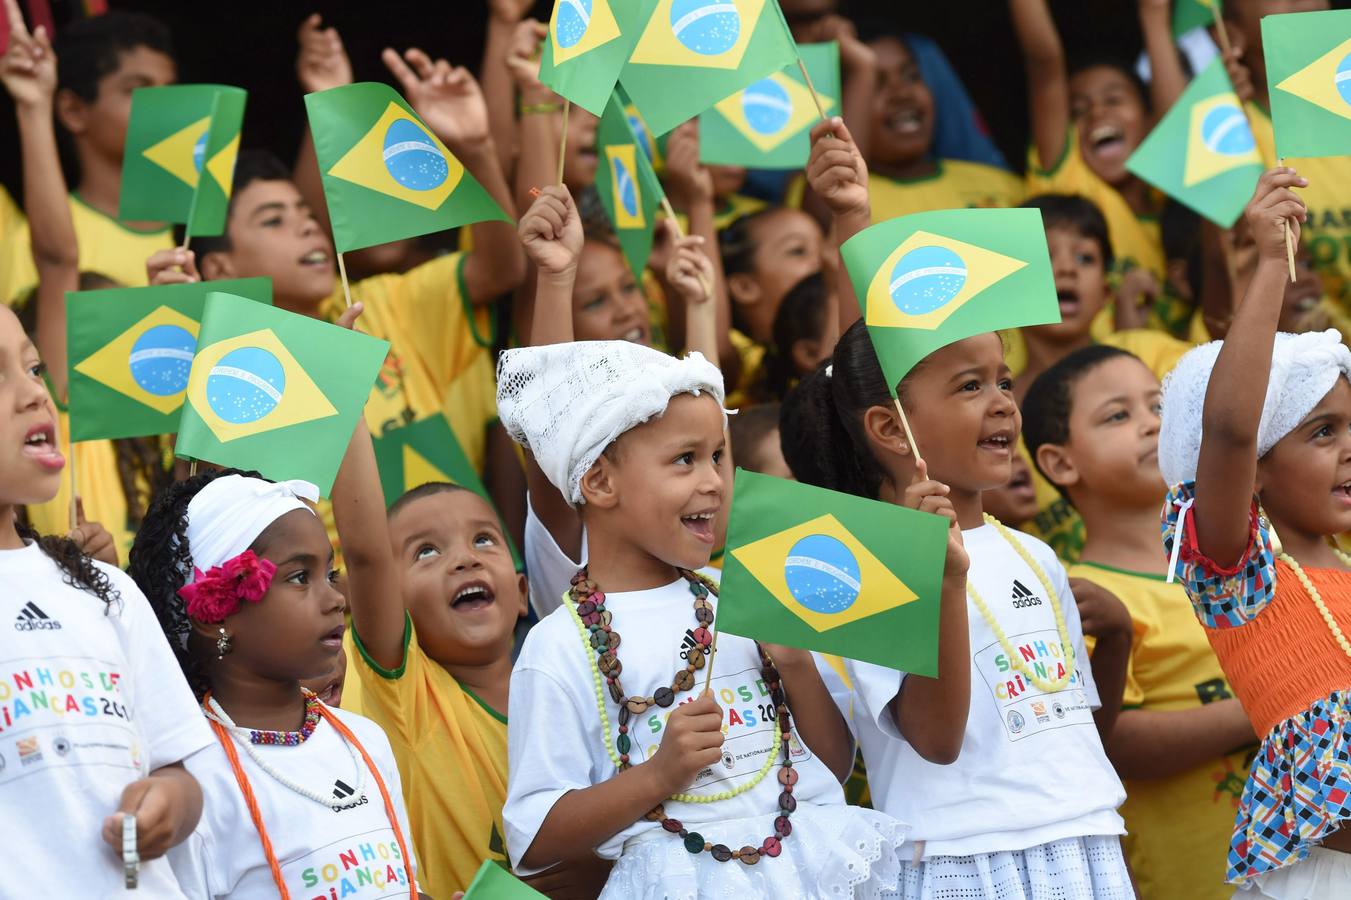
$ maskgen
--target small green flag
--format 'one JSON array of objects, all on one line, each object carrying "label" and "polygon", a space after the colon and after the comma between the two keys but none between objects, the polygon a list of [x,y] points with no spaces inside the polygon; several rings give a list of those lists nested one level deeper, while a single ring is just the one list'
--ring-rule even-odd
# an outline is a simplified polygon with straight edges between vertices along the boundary
[{"label": "small green flag", "polygon": [[509,220],[497,203],[391,87],[376,83],[357,83],[305,96],[305,101],[338,253],[487,220]]},{"label": "small green flag", "polygon": [[599,163],[595,178],[595,189],[614,229],[624,254],[636,277],[640,278],[652,248],[656,212],[664,193],[647,154],[632,129],[619,96],[615,94],[607,106],[597,128],[596,140]]},{"label": "small green flag", "polygon": [[1231,228],[1252,195],[1264,166],[1245,113],[1224,69],[1223,61],[1216,58],[1191,83],[1125,164],[1128,170],[1223,228]]},{"label": "small green flag", "polygon": [[180,422],[176,453],[181,457],[258,471],[275,480],[300,479],[311,481],[327,496],[374,381],[388,351],[389,343],[329,323],[270,307],[230,294],[213,291],[207,297]]},{"label": "small green flag", "polygon": [[[798,65],[793,64],[724,99],[700,115],[700,161],[707,164],[728,165],[759,169],[791,169],[805,167],[810,153],[809,130],[821,117]],[[838,44],[831,42],[799,46],[800,53],[826,114],[831,116],[837,110],[840,93],[840,73]]]},{"label": "small green flag", "polygon": [[555,0],[544,43],[538,80],[553,91],[597,116],[602,115],[636,39],[643,14],[642,6],[649,0]]},{"label": "small green flag", "polygon": [[717,620],[718,629],[752,638],[852,658],[931,677],[937,674],[937,638],[948,523],[942,516],[738,469],[735,478]]},{"label": "small green flag", "polygon": [[1276,152],[1277,157],[1317,157],[1351,155],[1351,9],[1266,16],[1261,22]]},{"label": "small green flag", "polygon": [[224,281],[77,292],[67,292],[67,342],[70,365],[69,398],[71,440],[78,441],[170,434],[177,430],[207,294],[222,291],[271,305],[271,280],[266,277]]},{"label": "small green flag", "polygon": [[848,240],[841,248],[842,257],[863,310],[868,330],[892,392],[913,366],[933,351],[973,335],[1016,327],[1060,322],[1058,301],[1039,209],[981,209],[973,208],[918,213],[873,225]]},{"label": "small green flag", "polygon": [[241,88],[209,84],[192,84],[135,89],[125,143],[118,217],[124,221],[160,221],[186,224],[190,235],[218,235],[224,232],[226,204],[229,198],[247,94]]},{"label": "small green flag", "polygon": [[776,0],[657,0],[639,27],[639,36],[619,80],[655,134],[666,133],[745,87],[797,62],[795,44]]},{"label": "small green flag", "polygon": [[517,878],[501,864],[490,860],[484,861],[464,895],[463,900],[545,900],[545,895],[538,892]]},{"label": "small green flag", "polygon": [[1180,36],[1196,28],[1209,26],[1219,21],[1221,10],[1221,0],[1175,0],[1172,21],[1172,32],[1175,37]]}]

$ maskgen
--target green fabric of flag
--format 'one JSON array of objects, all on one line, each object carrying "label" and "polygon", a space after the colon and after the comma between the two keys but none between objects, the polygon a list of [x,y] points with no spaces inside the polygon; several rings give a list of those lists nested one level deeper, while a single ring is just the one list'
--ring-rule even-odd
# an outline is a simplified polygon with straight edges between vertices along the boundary
[{"label": "green fabric of flag", "polygon": [[916,510],[738,469],[735,479],[716,626],[719,630],[752,638],[852,658],[931,677],[937,674],[937,637],[948,524],[944,518]]},{"label": "green fabric of flag", "polygon": [[918,213],[873,225],[848,240],[840,250],[892,395],[903,376],[932,351],[971,336],[1001,329],[1059,322],[1059,308],[1040,211],[1033,209],[968,209]]},{"label": "green fabric of flag", "polygon": [[654,0],[555,0],[542,50],[539,81],[553,91],[597,116],[602,115],[635,42],[646,7],[650,7]]},{"label": "green fabric of flag", "polygon": [[1223,228],[1231,227],[1252,195],[1264,166],[1244,110],[1225,72],[1223,61],[1216,57],[1193,81],[1127,161],[1128,170]]},{"label": "green fabric of flag", "polygon": [[[724,99],[700,115],[700,159],[702,163],[762,169],[792,169],[805,167],[810,153],[810,129],[820,120],[820,114],[798,66],[793,64]],[[830,42],[799,46],[800,53],[827,116],[838,114],[840,94],[840,70],[838,44]]]},{"label": "green fabric of flag", "polygon": [[337,251],[342,252],[488,220],[509,220],[500,207],[396,91],[381,83],[357,83],[305,96],[306,104]]},{"label": "green fabric of flag", "polygon": [[630,56],[619,79],[651,129],[658,135],[666,133],[745,87],[796,62],[796,47],[776,0],[656,0],[642,23]]},{"label": "green fabric of flag", "polygon": [[1261,22],[1276,152],[1277,157],[1319,157],[1351,154],[1351,57],[1351,9],[1266,16]]},{"label": "green fabric of flag", "polygon": [[236,280],[67,293],[67,342],[70,365],[69,398],[71,440],[78,441],[170,434],[177,430],[207,294],[223,291],[263,304],[271,304],[271,281],[268,277]]},{"label": "green fabric of flag", "polygon": [[644,149],[655,172],[660,175],[664,169],[666,150],[669,139],[669,134],[657,136],[648,127],[641,114],[623,89],[622,85],[617,85],[615,89],[628,121],[640,147]]},{"label": "green fabric of flag", "polygon": [[275,480],[302,479],[314,482],[326,497],[390,344],[322,321],[255,303],[239,296],[212,291],[207,298],[183,407],[176,452],[181,457],[257,471]]},{"label": "green fabric of flag", "polygon": [[652,248],[656,211],[665,195],[646,152],[632,129],[617,92],[606,107],[597,129],[596,142],[599,159],[595,180],[595,189],[614,229],[626,259],[636,277],[640,278]]},{"label": "green fabric of flag", "polygon": [[536,891],[515,876],[500,863],[490,860],[485,860],[465,893],[463,900],[545,900],[545,895]]},{"label": "green fabric of flag", "polygon": [[217,235],[224,231],[224,203],[216,199],[222,194],[228,199],[247,93],[240,88],[210,84],[190,84],[136,89],[133,93],[124,154],[118,218],[124,221],[157,221],[188,224],[193,214],[194,197],[205,195],[204,219],[194,223],[190,234]]},{"label": "green fabric of flag", "polygon": [[1221,0],[1175,0],[1172,21],[1172,32],[1175,37],[1180,36],[1198,27],[1207,27],[1219,20],[1221,12]]}]

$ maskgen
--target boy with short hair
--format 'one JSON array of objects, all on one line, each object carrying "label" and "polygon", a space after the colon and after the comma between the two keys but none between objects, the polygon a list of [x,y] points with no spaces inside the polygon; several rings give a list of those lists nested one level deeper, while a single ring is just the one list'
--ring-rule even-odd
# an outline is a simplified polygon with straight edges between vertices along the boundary
[{"label": "boy with short hair", "polygon": [[737,465],[750,471],[787,479],[794,477],[784,458],[780,442],[780,403],[774,402],[761,404],[738,410],[738,414],[729,419],[729,435],[735,461]]},{"label": "boy with short hair", "polygon": [[1023,434],[1038,470],[1077,510],[1088,532],[1079,563],[1068,568],[1069,575],[1094,582],[1118,595],[1132,613],[1134,638],[1121,714],[1103,746],[1128,787],[1122,813],[1129,831],[1124,843],[1143,898],[1228,898],[1233,888],[1224,884],[1225,858],[1254,735],[1247,718],[1231,691],[1182,587],[1165,583],[1166,558],[1158,550],[1158,513],[1167,490],[1157,464],[1160,382],[1139,358],[1110,346],[1090,346],[1070,354],[1036,378],[1023,403]]}]

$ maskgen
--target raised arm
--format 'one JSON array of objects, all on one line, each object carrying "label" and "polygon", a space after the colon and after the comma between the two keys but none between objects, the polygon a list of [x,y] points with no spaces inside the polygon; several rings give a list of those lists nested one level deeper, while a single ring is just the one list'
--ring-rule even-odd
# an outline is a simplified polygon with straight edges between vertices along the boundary
[{"label": "raised arm", "polygon": [[1263,174],[1244,215],[1258,248],[1257,268],[1231,324],[1209,380],[1202,413],[1202,434],[1195,491],[1195,537],[1202,554],[1222,567],[1240,561],[1249,543],[1249,516],[1256,476],[1258,431],[1269,379],[1274,342],[1288,275],[1284,230],[1287,224],[1297,243],[1306,208],[1292,188],[1308,185],[1292,168],[1275,168]]},{"label": "raised arm", "polygon": [[1150,90],[1155,122],[1163,116],[1185,89],[1188,82],[1179,53],[1173,39],[1171,25],[1171,0],[1139,0],[1139,18],[1151,72]]},{"label": "raised arm", "polygon": [[[689,235],[677,240],[673,233],[671,237],[674,246],[666,268],[666,281],[680,297],[686,318],[685,329],[685,350],[697,351],[716,364],[719,344],[717,331],[719,324],[710,290],[715,280],[714,267],[705,250],[708,241],[701,235]],[[674,232],[676,228],[675,222],[667,222],[665,227]]]},{"label": "raised arm", "polygon": [[1010,9],[1016,34],[1024,56],[1031,123],[1032,142],[1036,150],[1038,167],[1049,170],[1059,158],[1065,145],[1070,117],[1068,79],[1064,50],[1046,0],[1010,0]]},{"label": "raised arm", "polygon": [[[862,155],[842,119],[835,117],[814,126],[811,132],[812,145],[806,173],[811,189],[830,209],[832,216],[831,236],[837,253],[841,245],[871,224],[871,212],[868,191],[868,171]],[[836,281],[836,319],[840,334],[861,316],[861,307],[841,259],[835,268],[840,275]]]},{"label": "raised arm", "polygon": [[817,43],[833,41],[838,43],[842,83],[842,97],[839,109],[846,123],[859,133],[855,139],[862,154],[866,159],[873,103],[878,79],[876,54],[868,45],[860,41],[853,22],[841,15],[828,14],[794,29],[795,36],[799,43]]},{"label": "raised arm", "polygon": [[[352,67],[341,38],[335,27],[322,28],[322,19],[317,12],[304,19],[297,32],[299,49],[296,64],[297,79],[303,92],[308,94],[351,84],[353,80]],[[310,129],[304,128],[293,171],[293,180],[324,233],[332,233],[317,157]]]},{"label": "raised arm", "polygon": [[502,171],[510,175],[517,150],[515,88],[507,63],[508,53],[516,27],[534,5],[534,0],[488,0],[489,12],[482,65],[480,69],[482,86],[489,117],[490,129]]}]

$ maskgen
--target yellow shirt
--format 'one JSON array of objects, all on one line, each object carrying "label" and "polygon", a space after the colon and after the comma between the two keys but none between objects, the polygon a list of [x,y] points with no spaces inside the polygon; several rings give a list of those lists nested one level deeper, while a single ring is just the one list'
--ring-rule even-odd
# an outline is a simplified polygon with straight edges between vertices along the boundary
[{"label": "yellow shirt", "polygon": [[[1078,513],[1040,473],[1033,464],[1020,435],[1017,450],[1029,463],[1039,512],[1022,526],[1022,530],[1039,538],[1049,545],[1061,559],[1070,562],[1077,560],[1084,544],[1084,528]],[[1133,329],[1108,334],[1096,339],[1097,343],[1108,345],[1131,353],[1140,358],[1160,381],[1193,345],[1160,332],[1143,329]],[[1015,379],[1027,361],[1024,355],[1015,371],[1012,359],[1008,363]]]},{"label": "yellow shirt", "polygon": [[732,194],[722,200],[721,204],[714,214],[714,227],[716,232],[720,232],[728,227],[738,219],[764,210],[769,207],[766,202],[757,198],[738,194]]},{"label": "yellow shirt", "polygon": [[[1241,749],[1166,779],[1126,780],[1127,799],[1119,811],[1126,823],[1125,847],[1143,900],[1228,900],[1234,887],[1225,883],[1226,855],[1246,776],[1249,750]],[[1126,709],[1186,710],[1233,696],[1216,658],[1180,584],[1166,584],[1163,576],[1130,572],[1082,562],[1068,568],[1069,576],[1086,578],[1114,593],[1127,607],[1133,620],[1134,637],[1122,707]]]},{"label": "yellow shirt", "polygon": [[406,624],[404,661],[396,670],[384,670],[368,657],[357,636],[355,642],[360,654],[356,667],[361,684],[364,713],[386,729],[401,776],[409,820],[419,860],[418,880],[423,891],[432,897],[450,897],[452,892],[466,889],[484,859],[506,862],[501,816],[507,788],[507,718],[490,708],[419,648],[410,618]]},{"label": "yellow shirt", "polygon": [[1023,186],[1017,177],[1001,169],[972,162],[945,159],[937,161],[937,171],[932,175],[914,179],[898,180],[875,173],[869,175],[869,196],[873,222],[879,222],[909,214],[933,210],[975,207],[1010,207],[1018,205],[1024,198]]},{"label": "yellow shirt", "polygon": [[740,360],[741,368],[738,386],[728,397],[728,408],[737,408],[744,405],[750,405],[749,389],[755,386],[761,376],[766,354],[766,348],[739,330],[732,328],[729,332],[729,339]]},{"label": "yellow shirt", "polygon": [[1038,168],[1034,150],[1030,152],[1026,183],[1027,197],[1048,193],[1080,195],[1093,202],[1101,211],[1107,223],[1117,272],[1137,266],[1147,268],[1162,282],[1165,276],[1165,259],[1162,247],[1160,225],[1156,219],[1136,216],[1119,192],[1094,173],[1080,155],[1077,130],[1070,128],[1061,157],[1048,172]]},{"label": "yellow shirt", "polygon": [[[86,204],[73,192],[69,197],[69,205],[79,250],[79,267],[81,271],[97,272],[124,286],[146,286],[146,259],[155,252],[174,246],[172,230],[135,231]],[[0,299],[10,305],[36,285],[37,276],[31,252],[28,222],[8,195],[0,191]]]}]

